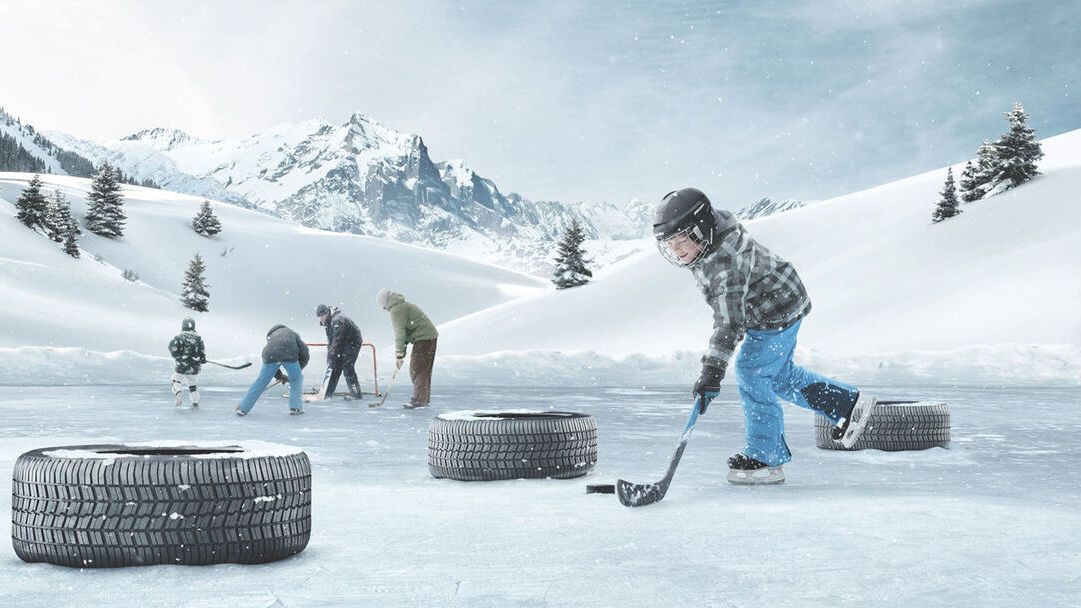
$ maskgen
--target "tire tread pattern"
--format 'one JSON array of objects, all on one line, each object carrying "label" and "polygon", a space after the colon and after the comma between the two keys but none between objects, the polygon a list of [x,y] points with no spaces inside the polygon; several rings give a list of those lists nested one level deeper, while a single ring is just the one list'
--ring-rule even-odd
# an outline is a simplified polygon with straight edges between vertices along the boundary
[{"label": "tire tread pattern", "polygon": [[[42,454],[57,447],[24,453],[15,463],[12,491],[12,540],[15,553],[26,562],[43,562],[80,568],[167,564],[267,563],[301,552],[309,542],[311,530],[311,474],[309,458],[303,452],[286,456],[204,458],[176,457],[118,457],[112,460],[55,457]],[[78,446],[85,449],[117,446]]]},{"label": "tire tread pattern", "polygon": [[467,481],[486,481],[531,478],[569,479],[586,475],[597,463],[597,429],[595,419],[587,414],[570,417],[557,416],[522,419],[449,420],[434,418],[429,427],[428,461],[430,473],[435,477]]},{"label": "tire tread pattern", "polygon": [[[948,406],[945,402],[923,401],[919,402],[882,402],[877,405],[864,433],[849,451],[868,449],[888,451],[908,451],[923,450],[935,447],[949,447],[951,436],[951,418]],[[841,443],[832,438],[833,423],[822,416],[815,416],[815,441],[818,448],[832,450],[846,450]]]}]

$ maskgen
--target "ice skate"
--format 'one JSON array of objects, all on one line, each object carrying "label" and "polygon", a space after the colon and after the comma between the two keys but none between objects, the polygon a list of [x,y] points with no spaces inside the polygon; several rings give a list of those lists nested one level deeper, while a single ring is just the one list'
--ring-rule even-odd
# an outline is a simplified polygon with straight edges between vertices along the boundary
[{"label": "ice skate", "polygon": [[770,485],[782,483],[786,480],[781,466],[772,467],[755,459],[751,458],[740,453],[728,458],[729,472],[726,481],[738,485]]},{"label": "ice skate", "polygon": [[850,414],[836,427],[832,431],[833,439],[839,441],[847,449],[853,447],[866,429],[872,417],[878,399],[872,395],[864,395],[861,392]]}]

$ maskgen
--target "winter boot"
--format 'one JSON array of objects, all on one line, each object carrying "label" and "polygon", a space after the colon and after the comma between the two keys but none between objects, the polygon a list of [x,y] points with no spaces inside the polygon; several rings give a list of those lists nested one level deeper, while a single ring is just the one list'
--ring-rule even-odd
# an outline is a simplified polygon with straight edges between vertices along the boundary
[{"label": "winter boot", "polygon": [[291,416],[295,416],[304,414],[306,412],[301,408],[295,408],[297,409],[290,408],[289,413]]},{"label": "winter boot", "polygon": [[729,472],[727,478],[728,482],[738,485],[767,485],[784,483],[785,479],[781,466],[772,467],[755,459],[745,456],[741,452],[728,459]]},{"label": "winter boot", "polygon": [[247,415],[247,413],[240,409],[240,408],[239,404],[234,410],[236,415],[242,417]]},{"label": "winter boot", "polygon": [[353,383],[347,381],[349,392],[348,396],[346,396],[346,400],[361,400],[363,394],[359,383]]},{"label": "winter boot", "polygon": [[876,397],[872,395],[864,395],[860,393],[849,415],[842,419],[840,423],[831,430],[832,438],[836,441],[840,441],[844,448],[851,449],[866,429],[871,418],[877,401]]},{"label": "winter boot", "polygon": [[426,403],[422,404],[411,401],[403,404],[403,408],[410,409],[415,409],[428,407],[429,404]]}]

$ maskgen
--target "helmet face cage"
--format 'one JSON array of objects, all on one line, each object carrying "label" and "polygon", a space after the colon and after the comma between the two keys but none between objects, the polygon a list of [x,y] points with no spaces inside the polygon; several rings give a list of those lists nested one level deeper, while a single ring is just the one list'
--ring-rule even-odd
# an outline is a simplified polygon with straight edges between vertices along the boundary
[{"label": "helmet face cage", "polygon": [[[708,235],[704,234],[700,223],[696,222],[689,225],[669,236],[656,242],[661,255],[669,262],[680,267],[688,267],[702,259],[709,251],[713,235],[711,229]],[[696,248],[696,252],[688,251],[691,247]]]}]

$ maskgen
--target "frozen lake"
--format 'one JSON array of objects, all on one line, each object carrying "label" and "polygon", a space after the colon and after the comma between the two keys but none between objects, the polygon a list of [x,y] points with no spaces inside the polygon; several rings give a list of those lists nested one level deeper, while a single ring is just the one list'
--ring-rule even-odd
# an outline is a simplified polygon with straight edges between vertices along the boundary
[{"label": "frozen lake", "polygon": [[[659,480],[668,463],[690,404],[686,389],[437,389],[430,410],[401,410],[402,392],[381,411],[343,400],[308,405],[305,417],[286,416],[287,399],[266,396],[246,419],[231,415],[242,390],[206,388],[201,411],[174,408],[166,383],[155,387],[8,387],[0,403],[0,536],[10,538],[11,470],[17,455],[32,448],[67,444],[164,439],[265,440],[304,447],[313,464],[313,535],[308,549],[297,557],[269,565],[81,570],[20,562],[9,545],[0,552],[0,606],[136,605],[141,606],[794,606],[1067,606],[1081,599],[1081,389],[874,389],[888,399],[943,399],[952,406],[953,448],[914,453],[841,453],[815,449],[811,413],[787,405],[787,437],[796,459],[784,467],[789,481],[778,487],[740,488],[725,483],[725,459],[742,446],[742,414],[735,391],[729,386],[699,422],[667,498],[659,505],[633,510],[622,507],[614,496],[584,495],[584,484]],[[504,407],[575,410],[595,414],[600,432],[600,463],[589,477],[565,481],[460,482],[431,479],[426,468],[426,431],[429,418],[445,410]]]}]

